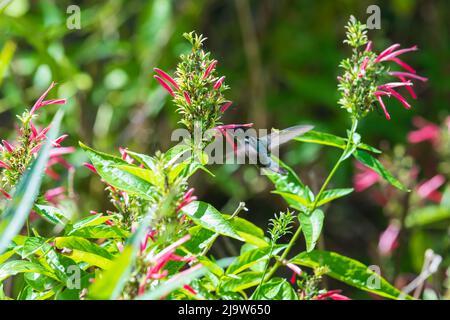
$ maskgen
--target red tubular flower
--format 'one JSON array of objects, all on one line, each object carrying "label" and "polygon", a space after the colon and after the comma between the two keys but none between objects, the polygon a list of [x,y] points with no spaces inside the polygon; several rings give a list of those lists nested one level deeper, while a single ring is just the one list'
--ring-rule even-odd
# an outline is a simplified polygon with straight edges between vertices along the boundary
[{"label": "red tubular flower", "polygon": [[60,104],[64,104],[66,103],[66,99],[62,99],[50,100],[44,101],[49,92],[55,85],[55,84],[56,83],[52,82],[49,87],[39,98],[35,103],[31,109],[30,114],[33,114],[40,108],[47,105]]},{"label": "red tubular flower", "polygon": [[191,106],[191,100],[189,95],[188,92],[184,91],[183,94],[185,99],[189,106],[190,104]]},{"label": "red tubular flower", "polygon": [[49,131],[51,126],[49,124],[49,126],[45,128],[37,135],[35,139],[37,143],[38,142],[42,140],[45,139],[46,139],[46,135],[48,131]]},{"label": "red tubular flower", "polygon": [[10,200],[12,199],[11,195],[4,190],[0,188],[0,193],[4,195],[3,196],[7,199]]},{"label": "red tubular flower", "polygon": [[188,234],[167,247],[161,251],[156,255],[150,258],[150,262],[152,263],[152,266],[148,268],[146,276],[142,282],[139,287],[139,295],[144,294],[146,284],[149,279],[160,279],[167,276],[168,272],[166,270],[162,270],[167,263],[172,260],[175,261],[191,261],[194,259],[191,257],[180,257],[175,254],[176,249],[192,237]]},{"label": "red tubular flower", "polygon": [[14,151],[14,146],[7,141],[6,140],[2,140],[2,143],[4,147],[7,151],[11,153],[12,152]]},{"label": "red tubular flower", "polygon": [[30,140],[34,140],[38,134],[38,132],[32,121],[30,121],[30,127],[31,131]]},{"label": "red tubular flower", "polygon": [[223,105],[221,106],[220,111],[222,113],[226,112],[226,111],[232,104],[232,102],[230,101],[228,102],[227,102]]},{"label": "red tubular flower", "polygon": [[178,85],[174,79],[172,77],[162,70],[158,68],[154,68],[154,71],[158,73],[161,77],[170,83],[175,87],[175,89],[179,91],[180,89]]},{"label": "red tubular flower", "polygon": [[192,287],[186,284],[186,285],[183,286],[183,288],[191,293],[191,294],[196,295],[197,293]]},{"label": "red tubular flower", "polygon": [[178,206],[176,209],[176,212],[178,212],[185,206],[191,203],[192,202],[197,200],[197,198],[196,196],[192,196],[193,192],[195,191],[194,188],[190,188],[184,195],[182,201]]},{"label": "red tubular flower", "polygon": [[175,97],[175,94],[172,88],[160,77],[156,75],[154,77],[161,85],[171,96]]},{"label": "red tubular flower", "polygon": [[[379,86],[377,91],[374,93],[388,121],[391,118],[383,101],[382,96],[394,97],[401,102],[406,109],[410,109],[411,105],[407,101],[401,94],[393,89],[404,86],[414,100],[417,96],[411,87],[413,83],[409,79],[413,79],[425,82],[428,80],[427,78],[417,75],[415,70],[408,64],[398,58],[402,54],[418,50],[417,45],[409,48],[397,50],[400,46],[399,44],[394,44],[379,54],[373,63],[379,63],[389,61],[395,62],[407,72],[394,71],[387,74],[397,78],[402,82],[385,84]],[[365,64],[366,60],[363,62],[360,73],[362,77],[366,66]],[[369,44],[367,50],[371,50]]]},{"label": "red tubular flower", "polygon": [[84,163],[83,165],[92,172],[96,174],[98,173],[96,169],[93,165],[88,163]]},{"label": "red tubular flower", "polygon": [[57,148],[62,146],[59,144],[62,143],[68,136],[69,135],[65,134],[61,136],[56,139],[52,142],[52,145]]},{"label": "red tubular flower", "polygon": [[351,299],[347,297],[340,294],[341,292],[341,290],[332,290],[325,293],[319,295],[314,299],[317,300],[325,300],[328,298],[332,299],[333,300],[351,300]]},{"label": "red tubular flower", "polygon": [[131,164],[135,161],[128,155],[127,150],[127,148],[120,147],[119,150],[120,153],[122,157],[122,160],[126,161],[126,162]]},{"label": "red tubular flower", "polygon": [[215,60],[213,61],[212,61],[206,70],[203,76],[203,79],[207,78],[209,75],[215,68],[217,64],[217,61]]},{"label": "red tubular flower", "polygon": [[9,170],[10,168],[10,166],[6,163],[5,162],[0,160],[0,168],[3,168]]},{"label": "red tubular flower", "polygon": [[225,80],[225,76],[223,76],[217,80],[213,87],[214,90],[218,90],[221,86],[224,80]]}]

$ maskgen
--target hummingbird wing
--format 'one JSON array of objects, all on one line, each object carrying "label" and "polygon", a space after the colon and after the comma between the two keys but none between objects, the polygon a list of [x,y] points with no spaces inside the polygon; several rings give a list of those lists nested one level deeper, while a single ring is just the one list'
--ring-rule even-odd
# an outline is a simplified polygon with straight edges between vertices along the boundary
[{"label": "hummingbird wing", "polygon": [[310,125],[298,125],[296,126],[290,127],[280,131],[274,132],[261,138],[262,143],[266,144],[270,150],[272,150],[289,141],[313,129],[314,127]]}]

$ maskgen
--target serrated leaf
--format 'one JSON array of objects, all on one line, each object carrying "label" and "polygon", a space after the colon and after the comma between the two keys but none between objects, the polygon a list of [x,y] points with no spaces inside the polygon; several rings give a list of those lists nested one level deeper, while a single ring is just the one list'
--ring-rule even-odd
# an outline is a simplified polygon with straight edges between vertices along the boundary
[{"label": "serrated leaf", "polygon": [[302,233],[304,234],[307,250],[309,252],[313,250],[320,236],[323,225],[324,215],[323,210],[317,209],[309,215],[303,214],[305,213],[300,213],[298,217],[302,228]]},{"label": "serrated leaf", "polygon": [[227,221],[219,211],[209,204],[204,202],[199,201],[195,201],[186,206],[185,206],[180,210],[185,214],[197,224],[207,229],[223,235],[227,236],[243,241],[243,240],[237,233],[229,221]]},{"label": "serrated leaf", "polygon": [[409,190],[396,178],[375,158],[369,154],[363,151],[359,150],[355,150],[353,154],[356,159],[364,165],[375,171],[377,173],[385,180],[395,187],[403,191],[409,192]]},{"label": "serrated leaf", "polygon": [[304,252],[298,255],[291,260],[292,263],[313,268],[317,268],[321,266],[326,266],[329,270],[327,275],[356,288],[376,294],[386,298],[395,299],[400,295],[400,291],[387,282],[386,280],[363,264],[358,261],[338,254],[334,252],[321,251],[317,250],[308,253]]}]

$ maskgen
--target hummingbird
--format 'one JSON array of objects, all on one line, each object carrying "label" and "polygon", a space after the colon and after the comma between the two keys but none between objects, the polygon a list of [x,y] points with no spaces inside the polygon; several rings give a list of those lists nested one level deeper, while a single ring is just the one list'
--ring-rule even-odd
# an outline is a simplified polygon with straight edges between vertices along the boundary
[{"label": "hummingbird", "polygon": [[265,136],[259,138],[254,135],[246,135],[240,139],[237,135],[237,146],[235,145],[233,151],[227,154],[228,159],[235,156],[240,157],[247,157],[252,164],[256,164],[258,167],[266,169],[279,174],[287,174],[286,170],[280,167],[278,163],[273,159],[272,154],[279,146],[313,129],[313,126],[309,125],[298,125],[296,126],[290,127],[283,130],[277,131]]}]

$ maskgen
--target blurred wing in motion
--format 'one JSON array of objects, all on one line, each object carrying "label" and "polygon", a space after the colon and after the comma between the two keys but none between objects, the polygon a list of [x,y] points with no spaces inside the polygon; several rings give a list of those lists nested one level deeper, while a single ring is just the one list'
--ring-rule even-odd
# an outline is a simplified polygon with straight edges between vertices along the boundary
[{"label": "blurred wing in motion", "polygon": [[268,146],[269,150],[272,150],[289,141],[299,136],[300,136],[313,129],[314,127],[310,125],[299,125],[290,127],[280,131],[272,133],[264,137],[260,138],[261,141]]}]

